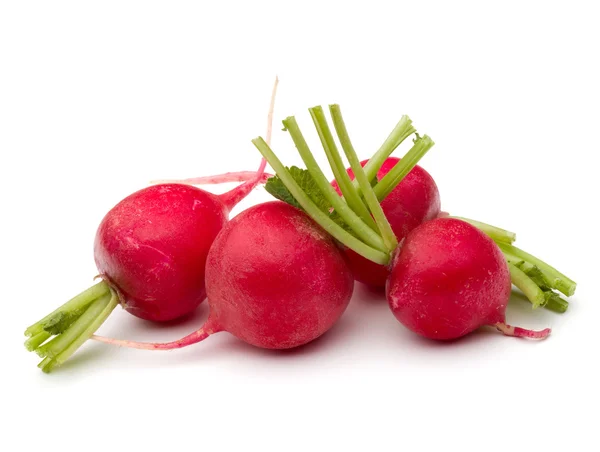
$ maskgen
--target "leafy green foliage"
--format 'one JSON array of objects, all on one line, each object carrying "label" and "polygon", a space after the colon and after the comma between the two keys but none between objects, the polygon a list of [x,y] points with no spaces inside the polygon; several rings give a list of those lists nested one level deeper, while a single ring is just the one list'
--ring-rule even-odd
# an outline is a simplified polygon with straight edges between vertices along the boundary
[{"label": "leafy green foliage", "polygon": [[[287,169],[295,181],[321,211],[329,215],[332,220],[347,231],[352,233],[351,229],[344,221],[337,212],[332,211],[332,207],[323,194],[312,176],[308,170],[293,166]],[[265,187],[266,191],[276,198],[293,206],[303,210],[301,206],[287,188],[281,179],[276,175],[267,180]]]},{"label": "leafy green foliage", "polygon": [[[309,197],[321,211],[328,213],[331,207],[317,185],[312,176],[307,170],[293,166],[287,169],[295,181],[299,186]],[[268,179],[265,188],[271,195],[280,200],[301,209],[302,208],[298,202],[289,191],[281,179],[276,175]]]},{"label": "leafy green foliage", "polygon": [[53,335],[57,335],[62,333],[72,325],[83,313],[85,309],[79,309],[69,312],[58,312],[44,323],[43,328],[47,332]]}]

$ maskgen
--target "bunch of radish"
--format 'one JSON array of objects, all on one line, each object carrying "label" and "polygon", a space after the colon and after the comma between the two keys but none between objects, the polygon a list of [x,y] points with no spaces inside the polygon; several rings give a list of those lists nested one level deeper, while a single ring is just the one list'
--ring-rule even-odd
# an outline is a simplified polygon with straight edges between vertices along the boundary
[{"label": "bunch of radish", "polygon": [[[331,328],[345,310],[352,296],[354,279],[384,290],[393,315],[407,328],[426,337],[441,340],[457,339],[482,326],[491,325],[506,335],[539,339],[547,337],[551,330],[534,331],[506,324],[505,313],[514,283],[536,307],[541,306],[564,313],[569,304],[558,292],[568,297],[576,291],[574,282],[547,264],[514,246],[515,234],[477,221],[442,214],[439,193],[433,178],[416,163],[435,145],[429,136],[417,134],[410,119],[404,116],[371,159],[359,161],[338,105],[328,107],[337,138],[350,167],[346,167],[322,107],[308,109],[335,178],[331,182],[318,165],[294,117],[282,121],[307,169],[284,166],[269,145],[276,83],[273,91],[266,138],[251,140],[263,157],[259,170],[156,184],[130,195],[115,206],[102,220],[96,236],[94,254],[101,281],[26,329],[26,347],[44,358],[38,366],[47,373],[63,363],[88,339],[126,347],[155,350],[177,349],[196,343],[223,330],[254,346],[273,349],[293,348],[311,342]],[[93,335],[118,304],[139,318],[157,322],[175,319],[191,312],[207,297],[210,311],[207,321],[194,332],[178,340],[165,343],[146,343]],[[229,211],[260,182],[278,200],[255,205],[228,221]],[[223,195],[215,195],[190,185],[239,181],[244,183]],[[400,159],[389,155],[413,134],[413,147]],[[263,172],[267,161],[276,173],[272,176]]]}]

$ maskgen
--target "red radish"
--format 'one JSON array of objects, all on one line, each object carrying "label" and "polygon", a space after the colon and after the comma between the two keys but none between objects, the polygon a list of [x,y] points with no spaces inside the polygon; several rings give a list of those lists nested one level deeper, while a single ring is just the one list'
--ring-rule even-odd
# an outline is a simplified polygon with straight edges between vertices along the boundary
[{"label": "red radish", "polygon": [[209,249],[217,235],[227,221],[230,208],[234,205],[232,200],[239,197],[239,188],[223,198],[188,185],[174,184],[164,184],[147,187],[127,197],[108,212],[98,228],[94,248],[95,261],[101,276],[118,292],[121,305],[129,312],[141,318],[154,321],[168,321],[192,312],[206,296],[204,281],[205,264]]},{"label": "red radish", "polygon": [[[438,188],[430,174],[419,166],[415,166],[390,193],[381,203],[381,207],[394,233],[399,241],[405,238],[408,233],[423,222],[436,218],[440,213],[440,198]],[[352,250],[347,248],[346,252],[351,269],[356,280],[373,287],[384,288],[390,270],[385,266],[377,264],[361,256]],[[394,157],[389,157],[384,162],[377,174],[377,179],[381,180],[401,159]],[[342,194],[335,179],[332,183],[338,194]],[[350,167],[347,172],[353,181],[354,173]],[[359,163],[364,167],[368,160],[364,160]]]},{"label": "red radish", "polygon": [[94,339],[111,344],[143,349],[157,350],[176,349],[196,343],[217,332],[227,331],[251,345],[271,349],[285,349],[299,346],[314,340],[330,329],[347,307],[353,291],[353,278],[342,254],[330,236],[299,209],[278,201],[253,206],[237,216],[226,225],[215,240],[208,256],[206,271],[206,284],[210,309],[209,317],[203,327],[185,338],[169,343],[138,343],[94,336]]},{"label": "red radish", "polygon": [[[25,333],[28,338],[25,343],[28,350],[34,351],[44,358],[39,367],[48,372],[65,362],[102,324],[119,303],[129,312],[141,318],[154,321],[169,321],[190,313],[206,298],[205,279],[205,267],[207,256],[214,239],[226,223],[231,209],[251,192],[263,177],[266,161],[262,158],[260,167],[252,179],[221,195],[215,195],[194,187],[182,184],[163,184],[147,187],[125,198],[107,213],[98,228],[94,248],[94,255],[101,282],[78,295],[27,329]],[[278,80],[275,79],[268,118],[267,136],[270,140],[275,96]]]},{"label": "red radish", "polygon": [[507,335],[540,339],[545,338],[551,330],[533,331],[510,326],[505,324],[505,312],[511,292],[511,278],[505,257],[494,241],[478,229],[463,221],[451,218],[439,218],[423,224],[409,233],[401,249],[394,260],[386,289],[386,294],[391,310],[399,321],[409,329],[427,338],[442,340],[457,339],[484,325],[494,326]]}]

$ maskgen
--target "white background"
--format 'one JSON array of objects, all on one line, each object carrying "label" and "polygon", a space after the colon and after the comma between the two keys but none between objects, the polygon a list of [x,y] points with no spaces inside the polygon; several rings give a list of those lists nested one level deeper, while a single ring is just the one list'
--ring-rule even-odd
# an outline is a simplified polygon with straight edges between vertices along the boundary
[{"label": "white background", "polygon": [[[0,7],[0,136],[2,328],[2,446],[3,450],[285,451],[342,450],[512,450],[597,450],[598,358],[597,234],[599,87],[597,14],[591,2],[308,2],[165,2],[123,0],[95,2],[3,2]],[[419,131],[430,134],[437,144],[421,163],[438,182],[444,210],[518,231],[518,243],[578,280],[579,287],[567,314],[560,316],[515,300],[508,310],[508,322],[532,328],[553,327],[553,335],[545,342],[518,341],[487,330],[448,345],[424,341],[403,328],[391,315],[384,299],[357,284],[351,306],[335,327],[319,341],[293,352],[277,353],[255,349],[224,333],[188,349],[165,353],[118,349],[88,342],[67,365],[49,376],[36,369],[37,358],[23,349],[23,328],[92,283],[95,272],[91,247],[99,220],[117,201],[156,178],[196,176],[256,168],[260,158],[249,139],[263,133],[273,75],[281,77],[275,120],[294,114],[309,131],[308,106],[340,102],[357,149],[366,159],[378,146],[402,114],[410,114]],[[114,337],[158,341],[174,339],[195,329],[208,314],[204,303],[194,317],[167,327],[147,324],[117,309],[99,332]],[[273,145],[286,164],[299,162],[288,138],[277,125]],[[234,214],[268,197],[261,188],[235,209]],[[319,150],[316,134],[309,133],[311,143]]]}]

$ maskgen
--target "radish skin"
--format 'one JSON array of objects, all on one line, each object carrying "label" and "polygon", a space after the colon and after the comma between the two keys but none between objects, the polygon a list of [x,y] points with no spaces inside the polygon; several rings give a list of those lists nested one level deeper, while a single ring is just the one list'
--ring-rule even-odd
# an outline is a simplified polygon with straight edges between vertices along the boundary
[{"label": "radish skin", "polygon": [[223,198],[191,186],[178,184],[163,184],[148,187],[129,196],[116,205],[103,219],[97,231],[94,248],[95,262],[101,276],[119,295],[121,305],[130,313],[143,319],[160,322],[173,320],[194,311],[206,296],[204,280],[205,262],[212,243],[227,221],[232,201],[244,194],[237,189]]}]

